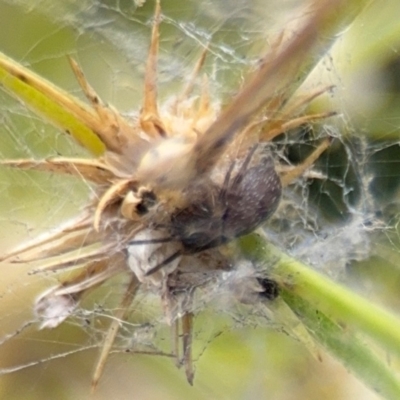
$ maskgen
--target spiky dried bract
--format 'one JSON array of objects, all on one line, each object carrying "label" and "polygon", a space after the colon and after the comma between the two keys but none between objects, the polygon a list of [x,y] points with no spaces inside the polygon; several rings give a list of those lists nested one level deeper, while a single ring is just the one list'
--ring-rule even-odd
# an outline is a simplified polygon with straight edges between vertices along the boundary
[{"label": "spiky dried bract", "polygon": [[[156,71],[161,7],[157,0],[150,49],[146,69],[143,107],[137,120],[129,120],[103,102],[88,83],[76,62],[70,58],[71,66],[90,105],[85,104],[14,63],[2,63],[11,78],[19,79],[62,108],[73,119],[94,133],[104,150],[100,157],[91,159],[54,158],[43,160],[4,160],[1,165],[75,176],[92,183],[95,193],[81,216],[70,225],[5,255],[2,259],[11,262],[39,262],[43,264],[35,271],[52,270],[64,271],[73,266],[80,269],[40,296],[35,307],[42,327],[56,327],[70,315],[86,293],[123,270],[134,275],[121,304],[121,310],[127,310],[139,286],[160,294],[167,319],[172,324],[182,317],[183,361],[189,382],[193,382],[193,370],[190,351],[193,320],[192,295],[196,288],[213,286],[235,267],[233,261],[219,246],[255,229],[275,211],[279,201],[281,189],[309,168],[330,143],[325,139],[303,165],[288,172],[279,179],[269,154],[249,156],[249,148],[261,150],[257,143],[269,141],[287,130],[334,114],[330,112],[311,115],[301,115],[308,102],[330,88],[321,90],[298,99],[293,95],[304,74],[303,65],[310,71],[310,60],[304,56],[314,46],[325,21],[338,6],[334,1],[313,2],[307,18],[296,34],[286,41],[278,41],[230,104],[220,113],[218,104],[211,102],[206,77],[200,98],[191,95],[197,75],[204,61],[206,49],[202,54],[186,87],[169,107],[158,108],[157,100]],[[244,277],[246,292],[238,297],[247,301],[266,289],[257,280],[257,273],[253,270]],[[113,322],[95,372],[93,389],[97,384],[119,325]],[[82,145],[95,154],[97,150],[61,121],[53,119],[54,124],[69,132]],[[125,312],[121,311],[116,317],[118,321],[124,318]]]}]

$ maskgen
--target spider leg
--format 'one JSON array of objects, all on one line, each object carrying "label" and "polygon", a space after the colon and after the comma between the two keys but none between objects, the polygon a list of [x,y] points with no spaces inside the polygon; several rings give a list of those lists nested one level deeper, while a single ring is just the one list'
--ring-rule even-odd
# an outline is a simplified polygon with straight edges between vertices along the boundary
[{"label": "spider leg", "polygon": [[104,368],[109,353],[114,342],[120,326],[121,321],[125,319],[129,310],[129,307],[133,300],[136,294],[140,284],[135,275],[133,275],[129,284],[121,301],[120,306],[114,316],[104,341],[103,346],[96,365],[92,380],[91,389],[92,394],[95,391]]},{"label": "spider leg", "polygon": [[149,244],[164,243],[168,243],[174,241],[178,241],[180,240],[172,237],[168,237],[166,238],[153,239],[143,240],[133,240],[128,243],[128,245],[140,245]]},{"label": "spider leg", "polygon": [[296,166],[292,169],[290,171],[286,172],[281,175],[281,182],[283,187],[285,187],[292,183],[296,179],[304,173],[307,169],[311,167],[320,156],[329,146],[331,142],[331,138],[328,137],[322,141],[319,145],[302,163]]},{"label": "spider leg", "polygon": [[165,259],[165,260],[154,267],[148,270],[145,274],[145,276],[148,276],[153,274],[158,271],[165,266],[179,257],[183,254],[182,250],[178,250],[170,256]]},{"label": "spider leg", "polygon": [[228,190],[232,172],[236,164],[234,160],[229,167],[229,168],[225,176],[223,184],[221,190],[219,194],[219,198],[221,199],[221,203],[224,204],[225,202],[226,194]]},{"label": "spider leg", "polygon": [[[219,194],[220,203],[225,204],[226,195],[229,189],[239,184],[242,178],[243,174],[246,170],[258,146],[257,144],[251,147],[246,156],[244,160],[231,185],[230,186],[232,172],[236,164],[235,160],[232,162],[225,176],[223,184],[221,190]],[[214,245],[210,244],[209,248],[216,246]]]},{"label": "spider leg", "polygon": [[257,149],[258,145],[256,144],[249,150],[247,155],[240,168],[240,169],[234,179],[232,186],[235,186],[239,184],[243,178],[244,173],[247,169],[255,152]]},{"label": "spider leg", "polygon": [[[258,146],[259,145],[253,145],[251,149],[248,151],[247,155],[240,168],[231,186],[235,186],[235,185],[239,184],[243,174],[246,170]],[[221,203],[224,205],[227,192],[229,188],[231,179],[232,172],[237,162],[233,161],[230,166],[225,176],[223,184],[219,196]]]}]

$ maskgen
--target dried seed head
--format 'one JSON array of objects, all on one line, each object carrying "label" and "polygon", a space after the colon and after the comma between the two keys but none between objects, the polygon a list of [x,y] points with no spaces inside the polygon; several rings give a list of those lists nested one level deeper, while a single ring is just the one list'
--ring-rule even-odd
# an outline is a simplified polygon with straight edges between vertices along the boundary
[{"label": "dried seed head", "polygon": [[[232,275],[236,272],[230,259],[218,247],[252,231],[268,219],[278,207],[283,187],[302,174],[329,145],[327,140],[303,165],[280,178],[276,172],[273,160],[259,141],[268,142],[287,129],[292,129],[315,119],[316,115],[297,118],[305,102],[289,102],[297,84],[288,86],[289,78],[299,82],[297,68],[304,60],[303,54],[317,42],[319,21],[337,7],[327,0],[310,16],[309,20],[285,46],[278,46],[264,58],[259,68],[222,112],[211,104],[206,83],[198,104],[190,98],[192,82],[169,111],[159,107],[157,102],[156,67],[158,48],[158,28],[161,18],[160,2],[157,0],[149,57],[147,61],[143,106],[138,119],[130,121],[101,101],[85,79],[77,64],[72,62],[72,66],[91,107],[57,92],[57,102],[93,132],[101,144],[100,149],[87,145],[96,155],[102,154],[101,161],[65,158],[56,158],[38,163],[31,160],[14,160],[7,165],[79,176],[97,185],[97,191],[78,223],[22,250],[11,252],[5,259],[28,261],[37,260],[39,255],[64,254],[79,247],[79,253],[50,267],[62,270],[74,265],[82,265],[83,271],[75,277],[66,279],[40,297],[36,305],[36,312],[44,327],[55,327],[71,314],[85,293],[128,267],[134,273],[106,338],[93,380],[95,388],[118,328],[141,283],[148,283],[160,293],[167,320],[171,323],[178,319],[182,320],[183,361],[189,382],[193,380],[190,352],[193,309],[192,302],[195,290],[200,287],[217,288],[225,272]],[[275,283],[256,274],[252,265],[228,281],[229,293],[243,303],[262,297],[272,299],[278,295]],[[32,86],[43,87],[43,82],[36,78],[23,80]],[[51,85],[42,93],[51,97],[55,91]],[[204,52],[195,70],[195,77],[204,59]],[[18,67],[18,76],[30,76]],[[71,133],[81,144],[80,135]],[[101,244],[92,250],[91,244]]]}]

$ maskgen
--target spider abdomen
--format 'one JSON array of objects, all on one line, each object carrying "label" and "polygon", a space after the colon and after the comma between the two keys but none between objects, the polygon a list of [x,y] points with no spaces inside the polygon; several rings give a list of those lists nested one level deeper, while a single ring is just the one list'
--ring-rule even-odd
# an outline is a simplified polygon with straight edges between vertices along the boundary
[{"label": "spider abdomen", "polygon": [[180,240],[186,252],[195,253],[221,245],[251,232],[268,219],[275,211],[278,206],[282,190],[281,180],[275,170],[273,160],[268,155],[262,155],[254,162],[252,158],[256,149],[252,149],[234,177],[230,176],[234,167],[234,163],[230,168],[224,183],[220,188],[210,185],[203,185],[196,187],[194,199],[188,206],[177,211],[171,218],[171,230],[172,236]]},{"label": "spider abdomen", "polygon": [[242,174],[241,179],[228,190],[226,197],[227,208],[223,218],[224,227],[224,231],[227,236],[233,238],[245,235],[253,231],[270,217],[276,211],[281,197],[282,189],[281,181],[274,167],[273,161],[269,156],[263,158],[258,164],[249,168]]}]

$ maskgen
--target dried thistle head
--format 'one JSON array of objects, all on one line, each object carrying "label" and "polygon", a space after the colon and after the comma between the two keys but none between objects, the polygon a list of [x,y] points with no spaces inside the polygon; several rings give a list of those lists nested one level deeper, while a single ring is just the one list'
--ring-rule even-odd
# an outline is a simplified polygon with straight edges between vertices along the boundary
[{"label": "dried thistle head", "polygon": [[[35,271],[67,271],[72,265],[81,269],[38,297],[35,309],[42,327],[51,328],[57,326],[69,317],[83,297],[110,278],[122,272],[130,274],[131,279],[106,339],[93,380],[93,388],[97,384],[121,320],[139,288],[159,294],[169,324],[181,324],[183,347],[183,362],[189,382],[193,380],[190,349],[194,309],[190,298],[197,288],[213,287],[228,272],[235,271],[235,258],[221,246],[255,229],[267,219],[278,206],[281,190],[305,172],[331,143],[329,138],[324,139],[301,165],[280,172],[268,151],[267,144],[279,135],[301,125],[334,115],[332,111],[309,115],[302,114],[308,103],[329,88],[324,88],[301,97],[295,95],[295,90],[311,67],[307,52],[315,46],[337,4],[328,0],[312,3],[303,24],[291,38],[278,37],[231,103],[222,110],[211,101],[205,76],[202,93],[192,97],[193,87],[207,53],[206,47],[185,88],[168,107],[159,107],[157,99],[157,77],[158,27],[161,20],[160,4],[157,0],[149,54],[147,61],[142,108],[137,119],[128,119],[102,101],[88,83],[76,62],[70,58],[71,66],[89,103],[82,103],[11,62],[2,62],[10,75],[41,92],[75,117],[87,130],[87,136],[79,136],[74,128],[61,121],[53,121],[94,154],[93,159],[53,158],[40,161],[27,159],[2,161],[2,165],[72,175],[92,183],[95,190],[86,208],[76,219],[53,234],[8,253],[1,260],[14,263],[51,260]],[[240,295],[236,287],[231,290],[244,303],[260,297],[275,298],[277,287],[251,267],[243,278]],[[61,254],[67,257],[53,261],[51,257]]]}]

